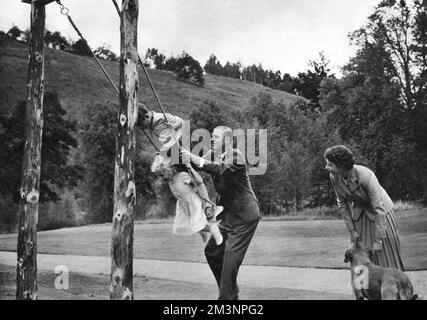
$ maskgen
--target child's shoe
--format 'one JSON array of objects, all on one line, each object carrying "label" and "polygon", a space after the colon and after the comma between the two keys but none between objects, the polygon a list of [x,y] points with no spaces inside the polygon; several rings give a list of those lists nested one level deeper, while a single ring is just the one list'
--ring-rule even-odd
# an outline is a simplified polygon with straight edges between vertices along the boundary
[{"label": "child's shoe", "polygon": [[220,231],[217,223],[208,223],[210,231],[210,232],[213,236],[217,245],[220,245],[223,241],[223,237]]},{"label": "child's shoe", "polygon": [[205,213],[208,220],[217,220],[215,219],[223,210],[223,206],[210,206],[205,208]]},{"label": "child's shoe", "polygon": [[215,208],[214,217],[216,218],[223,210],[224,209],[223,206],[215,206]]}]

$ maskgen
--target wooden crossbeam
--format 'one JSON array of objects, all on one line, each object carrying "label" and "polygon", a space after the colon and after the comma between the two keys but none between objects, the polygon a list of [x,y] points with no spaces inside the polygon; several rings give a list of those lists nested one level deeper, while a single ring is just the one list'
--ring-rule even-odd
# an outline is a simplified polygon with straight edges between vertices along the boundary
[{"label": "wooden crossbeam", "polygon": [[[35,2],[39,5],[46,5],[52,2],[54,2],[57,0],[35,0]],[[31,4],[32,2],[32,0],[22,0],[23,3],[26,3]]]}]

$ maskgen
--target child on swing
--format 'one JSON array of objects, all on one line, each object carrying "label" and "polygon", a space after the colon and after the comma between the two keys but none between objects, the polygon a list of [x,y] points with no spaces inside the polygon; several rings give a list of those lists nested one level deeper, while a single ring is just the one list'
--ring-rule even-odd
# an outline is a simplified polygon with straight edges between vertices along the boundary
[{"label": "child on swing", "polygon": [[[221,244],[223,240],[222,234],[219,230],[216,217],[223,209],[223,207],[215,205],[209,198],[208,192],[201,176],[191,166],[178,163],[173,163],[168,159],[157,153],[150,170],[158,173],[168,182],[171,192],[177,200],[176,207],[176,213],[173,225],[173,234],[178,235],[191,235],[197,232],[201,235],[205,243],[211,233],[214,238],[217,245]],[[179,139],[182,134],[183,119],[166,113],[167,121],[164,114],[150,111],[140,104],[138,124],[141,127],[149,130],[151,134],[157,137],[162,145],[160,152],[162,153],[179,146]]]}]

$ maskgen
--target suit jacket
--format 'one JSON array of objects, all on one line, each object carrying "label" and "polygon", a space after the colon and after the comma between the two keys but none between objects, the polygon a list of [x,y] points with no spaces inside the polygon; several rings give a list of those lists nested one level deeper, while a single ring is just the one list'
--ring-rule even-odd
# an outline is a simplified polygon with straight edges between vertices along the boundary
[{"label": "suit jacket", "polygon": [[227,226],[232,226],[244,224],[257,220],[261,217],[257,199],[252,189],[249,177],[247,165],[244,157],[238,149],[234,149],[223,154],[217,159],[212,159],[212,152],[211,150],[203,157],[206,161],[201,170],[211,174],[215,188],[219,196],[217,200],[217,204],[223,206],[224,209],[221,215],[223,224]]},{"label": "suit jacket", "polygon": [[386,230],[385,217],[393,209],[393,203],[389,196],[379,183],[377,178],[373,172],[366,167],[359,165],[355,165],[350,173],[350,179],[347,185],[341,175],[329,175],[336,194],[338,206],[342,209],[343,217],[349,231],[354,230],[354,221],[358,221],[363,211],[368,216],[369,220],[375,222],[376,228],[376,239],[380,239],[386,237]]}]

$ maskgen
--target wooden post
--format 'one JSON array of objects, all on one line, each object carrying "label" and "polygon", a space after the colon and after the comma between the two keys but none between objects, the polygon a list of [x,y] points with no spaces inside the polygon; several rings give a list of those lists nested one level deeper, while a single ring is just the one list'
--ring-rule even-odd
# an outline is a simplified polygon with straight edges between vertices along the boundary
[{"label": "wooden post", "polygon": [[138,81],[137,66],[138,61],[137,42],[138,0],[123,0],[121,15],[121,43],[119,96],[120,106],[118,117],[118,131],[116,143],[115,171],[114,182],[114,208],[112,226],[112,240],[111,255],[112,259],[111,272],[110,299],[115,300],[124,300],[133,299],[133,234],[134,222],[133,211],[136,200],[136,192],[134,174],[135,144],[135,126],[138,114],[137,103],[139,85]]},{"label": "wooden post", "polygon": [[17,270],[16,274],[17,280],[16,299],[37,299],[37,227],[40,184],[41,151],[43,120],[44,66],[44,42],[45,20],[45,6],[38,4],[33,0],[31,7],[31,22],[29,46],[29,59],[26,112],[25,119],[25,143],[23,155],[22,176],[21,180],[19,222],[17,250]]}]

